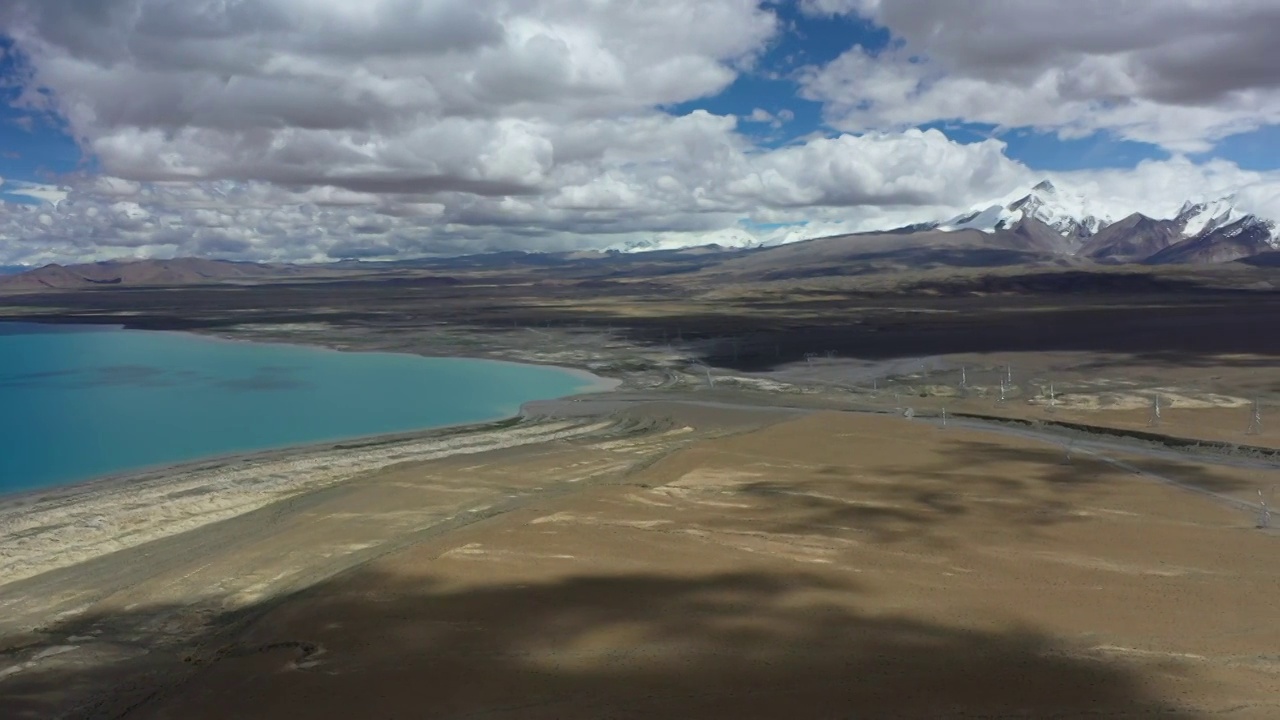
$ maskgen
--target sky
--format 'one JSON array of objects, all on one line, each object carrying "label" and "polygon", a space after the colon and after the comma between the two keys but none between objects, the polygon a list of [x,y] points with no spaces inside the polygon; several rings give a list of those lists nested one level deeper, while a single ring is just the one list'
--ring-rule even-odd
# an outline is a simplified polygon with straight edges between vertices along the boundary
[{"label": "sky", "polygon": [[1232,196],[1243,210],[1280,220],[1280,43],[1280,2],[1262,0],[698,0],[4,0],[0,13],[0,265],[67,263],[121,257],[207,256],[241,260],[319,262],[345,258],[388,259],[515,249],[533,251],[785,241],[939,220],[1025,192],[1043,178],[1086,196],[1106,215],[1172,216],[1184,201]]}]

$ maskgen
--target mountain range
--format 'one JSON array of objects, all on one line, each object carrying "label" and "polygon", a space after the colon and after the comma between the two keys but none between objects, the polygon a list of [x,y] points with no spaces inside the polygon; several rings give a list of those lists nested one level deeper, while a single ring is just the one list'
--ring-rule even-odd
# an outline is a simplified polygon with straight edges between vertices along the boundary
[{"label": "mountain range", "polygon": [[1155,218],[1135,212],[1116,217],[1114,211],[1082,194],[1061,190],[1046,180],[1011,199],[979,205],[953,218],[888,230],[827,237],[764,246],[745,232],[723,231],[709,245],[686,247],[659,241],[632,244],[607,251],[544,253],[514,251],[467,256],[384,262],[343,261],[316,265],[263,264],[196,258],[161,260],[119,260],[67,266],[52,264],[15,274],[0,274],[0,290],[14,292],[74,289],[116,285],[153,286],[319,279],[390,270],[403,272],[530,267],[555,267],[589,275],[697,271],[712,276],[775,279],[943,267],[985,268],[1029,264],[1072,266],[1095,264],[1209,264],[1242,261],[1259,267],[1280,265],[1280,234],[1276,222],[1241,210],[1232,196],[1205,202],[1185,202],[1173,218]]},{"label": "mountain range", "polygon": [[[883,239],[886,233],[902,236],[903,244],[930,242],[939,242],[938,232],[967,234],[973,230],[986,236],[989,249],[1033,249],[1053,257],[1103,264],[1145,263],[1153,264],[1229,262],[1280,249],[1280,232],[1275,221],[1240,210],[1233,195],[1204,202],[1187,201],[1173,218],[1155,218],[1137,212],[1116,213],[1110,203],[1099,202],[1081,193],[1062,190],[1046,179],[1023,193],[977,205],[956,217],[875,232],[859,233],[854,236]],[[719,247],[738,250],[786,244],[788,240],[763,242],[743,230],[728,229],[709,239]],[[628,242],[610,249],[614,252],[633,253],[680,249],[679,243],[658,239]]]},{"label": "mountain range", "polygon": [[280,264],[263,264],[199,258],[177,258],[161,260],[117,260],[64,266],[52,264],[6,276],[0,275],[0,289],[11,291],[28,291],[78,289],[104,286],[169,285],[186,285],[206,283],[228,283],[306,277],[328,274],[328,268]]},{"label": "mountain range", "polygon": [[1215,263],[1228,262],[1280,249],[1280,232],[1275,221],[1242,211],[1231,196],[1205,202],[1185,202],[1173,218],[1153,218],[1136,212],[1117,218],[1102,211],[1084,195],[1061,191],[1047,180],[1034,186],[1029,193],[1005,204],[992,204],[945,221],[911,228],[951,231],[971,229],[986,232],[1011,231],[1039,239],[1060,254],[1091,262],[1111,264],[1130,263],[1162,264],[1173,263]]}]

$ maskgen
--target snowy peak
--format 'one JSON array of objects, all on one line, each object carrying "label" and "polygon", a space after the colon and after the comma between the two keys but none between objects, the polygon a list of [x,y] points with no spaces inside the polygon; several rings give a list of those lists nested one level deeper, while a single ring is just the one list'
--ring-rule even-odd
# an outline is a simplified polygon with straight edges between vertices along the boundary
[{"label": "snowy peak", "polygon": [[1065,237],[1078,240],[1088,238],[1110,223],[1113,219],[1094,209],[1088,199],[1082,195],[1060,191],[1047,179],[1033,187],[1032,192],[1007,206],[1011,214],[1018,215],[1014,221],[1025,217],[1037,220]]},{"label": "snowy peak", "polygon": [[680,235],[656,236],[649,238],[625,241],[606,248],[608,252],[634,253],[641,252],[677,250],[713,246],[723,249],[748,249],[760,247],[766,244],[750,233],[738,228],[727,228],[699,236],[693,239]]},{"label": "snowy peak", "polygon": [[1047,179],[1033,186],[1031,192],[1007,201],[973,207],[968,212],[937,225],[938,229],[949,230],[975,229],[987,232],[1014,228],[1024,219],[1035,220],[1072,242],[1089,238],[1114,220],[1109,215],[1096,209],[1083,195],[1062,191]]},{"label": "snowy peak", "polygon": [[1184,204],[1175,219],[1180,226],[1183,237],[1192,237],[1211,232],[1245,219],[1248,215],[1237,208],[1233,195],[1211,201],[1194,203],[1189,201]]},{"label": "snowy peak", "polygon": [[936,226],[938,229],[949,230],[975,229],[990,232],[1002,226],[1009,214],[1008,210],[1000,205],[993,205],[984,209],[978,210],[972,210]]},{"label": "snowy peak", "polygon": [[1215,200],[1196,202],[1186,202],[1172,222],[1178,229],[1183,240],[1180,244],[1190,248],[1210,248],[1202,252],[1217,261],[1229,255],[1243,257],[1253,253],[1280,248],[1280,233],[1275,222],[1241,210],[1234,195],[1229,195]]},{"label": "snowy peak", "polygon": [[1108,198],[1091,198],[1044,180],[1029,191],[1011,194],[1002,200],[976,205],[953,219],[929,227],[941,230],[979,230],[990,233],[1009,231],[1036,239],[1039,247],[1061,255],[1070,255],[1101,262],[1225,262],[1280,248],[1280,229],[1275,222],[1243,211],[1234,195],[1185,202],[1174,217],[1152,218],[1116,204]]},{"label": "snowy peak", "polygon": [[1187,237],[1144,260],[1152,264],[1177,263],[1216,263],[1231,262],[1277,249],[1280,243],[1277,238],[1275,223],[1252,215],[1246,215],[1238,220]]},{"label": "snowy peak", "polygon": [[1200,236],[1216,235],[1226,239],[1231,239],[1246,235],[1257,238],[1271,249],[1280,249],[1280,235],[1277,231],[1277,222],[1263,219],[1251,214],[1241,214],[1238,220],[1229,220],[1212,231],[1202,232]]}]

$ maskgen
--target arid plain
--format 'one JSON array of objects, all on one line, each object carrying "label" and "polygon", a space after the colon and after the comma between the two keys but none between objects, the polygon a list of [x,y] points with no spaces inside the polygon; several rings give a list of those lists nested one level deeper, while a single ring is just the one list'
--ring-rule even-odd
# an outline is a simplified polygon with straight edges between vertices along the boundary
[{"label": "arid plain", "polygon": [[[430,268],[312,280],[16,294],[0,298],[4,318],[60,322],[106,322],[335,346],[491,357],[569,365],[622,380],[617,391],[528,406],[520,420],[472,429],[241,458],[11,501],[1,509],[0,713],[6,717],[1008,717],[1274,717],[1280,714],[1280,536],[1259,526],[1261,505],[1280,482],[1280,304],[1269,268],[1175,270],[1042,268],[769,278],[680,257],[666,265],[591,271],[536,268]],[[126,504],[147,512],[119,522]]]}]

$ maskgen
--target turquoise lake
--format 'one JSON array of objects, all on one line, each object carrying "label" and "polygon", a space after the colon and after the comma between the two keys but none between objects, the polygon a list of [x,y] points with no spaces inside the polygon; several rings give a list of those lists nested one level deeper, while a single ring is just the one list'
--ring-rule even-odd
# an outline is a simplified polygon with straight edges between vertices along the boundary
[{"label": "turquoise lake", "polygon": [[97,327],[63,327],[0,323],[0,493],[50,486],[128,471],[228,454],[497,419],[514,415],[523,402],[567,395],[595,388],[589,377],[554,368],[469,359],[433,358],[387,353],[349,353],[300,346],[225,341],[180,333],[136,331]]}]

